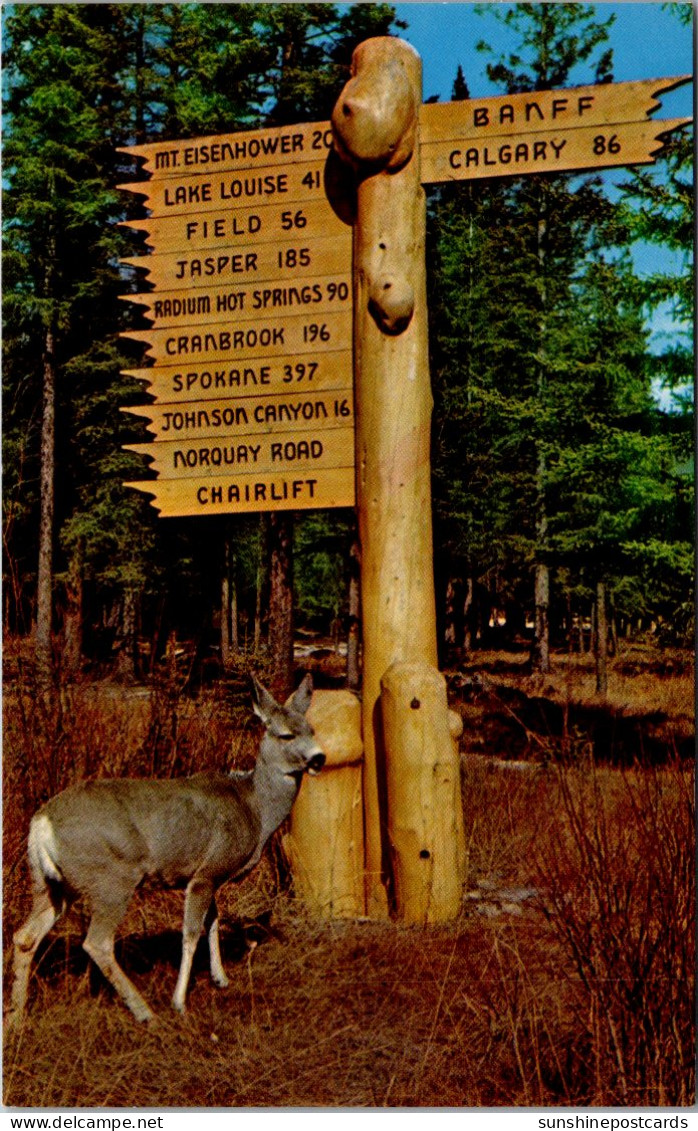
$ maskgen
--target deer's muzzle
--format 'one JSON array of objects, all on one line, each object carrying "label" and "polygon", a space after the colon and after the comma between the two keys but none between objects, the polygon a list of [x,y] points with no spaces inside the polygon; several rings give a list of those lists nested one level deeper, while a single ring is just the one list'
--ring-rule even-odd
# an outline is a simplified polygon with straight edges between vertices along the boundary
[{"label": "deer's muzzle", "polygon": [[306,767],[308,774],[313,775],[313,776],[318,774],[324,765],[327,757],[322,752],[318,752],[311,757],[308,762]]}]

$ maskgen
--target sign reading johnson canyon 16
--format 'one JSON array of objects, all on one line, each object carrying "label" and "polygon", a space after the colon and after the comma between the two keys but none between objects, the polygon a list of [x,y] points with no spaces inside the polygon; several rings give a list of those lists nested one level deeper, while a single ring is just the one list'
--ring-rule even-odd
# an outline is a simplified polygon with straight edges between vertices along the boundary
[{"label": "sign reading johnson canyon 16", "polygon": [[155,496],[152,504],[165,516],[350,506],[354,503],[351,228],[338,218],[325,196],[324,169],[332,141],[328,122],[129,148],[127,152],[142,157],[153,174],[149,181],[121,186],[145,196],[150,218],[126,226],[146,232],[153,254],[124,261],[147,271],[153,291],[124,297],[145,307],[153,328],[124,335],[147,340],[152,367],[128,371],[148,384],[154,403],[126,410],[146,418],[155,441],[129,447],[150,458],[158,479],[130,484]]},{"label": "sign reading johnson canyon 16", "polygon": [[[144,307],[153,327],[123,336],[147,340],[152,366],[127,372],[147,383],[154,403],[126,410],[147,419],[154,440],[129,447],[150,458],[157,479],[129,484],[150,494],[161,516],[352,506],[354,502],[354,412],[352,358],[352,230],[334,212],[325,194],[325,165],[333,139],[328,122],[131,147],[124,151],[143,159],[152,179],[120,186],[145,197],[150,216],[125,226],[145,232],[153,254],[124,260],[147,271],[152,291],[124,297]],[[424,184],[498,176],[556,172],[652,163],[667,133],[691,119],[651,120],[659,95],[687,82],[690,75],[423,105],[420,112],[420,180]]]}]

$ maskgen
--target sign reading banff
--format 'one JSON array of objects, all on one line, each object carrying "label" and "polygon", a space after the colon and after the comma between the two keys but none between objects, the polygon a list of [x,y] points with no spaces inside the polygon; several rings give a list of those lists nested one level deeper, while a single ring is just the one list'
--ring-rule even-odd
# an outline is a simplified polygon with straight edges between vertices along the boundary
[{"label": "sign reading banff", "polygon": [[537,173],[550,173],[652,163],[663,144],[663,135],[691,119],[651,120],[646,116],[659,105],[656,97],[688,81],[690,76],[599,85],[424,105],[421,111],[421,178],[424,183]]},{"label": "sign reading banff", "polygon": [[[153,403],[126,410],[147,419],[154,441],[130,447],[149,458],[157,479],[129,484],[151,495],[162,517],[354,505],[352,330],[352,230],[331,207],[325,191],[325,168],[333,137],[327,122],[132,147],[125,151],[143,159],[151,180],[120,186],[145,197],[149,218],[125,225],[146,234],[152,253],[124,261],[147,271],[152,290],[124,298],[143,307],[152,327],[123,336],[146,340],[151,366],[127,372],[147,383]],[[665,135],[690,119],[650,120],[659,95],[689,80],[687,76],[422,105],[420,117],[421,180],[424,184],[492,177],[653,163]]]}]

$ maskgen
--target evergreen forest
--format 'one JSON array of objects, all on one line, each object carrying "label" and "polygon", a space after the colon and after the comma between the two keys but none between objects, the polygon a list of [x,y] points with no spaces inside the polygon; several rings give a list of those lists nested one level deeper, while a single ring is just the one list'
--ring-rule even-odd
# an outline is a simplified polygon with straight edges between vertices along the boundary
[{"label": "evergreen forest", "polygon": [[[173,640],[190,649],[198,676],[246,656],[261,660],[302,631],[335,642],[358,637],[355,515],[345,510],[163,520],[126,482],[143,478],[143,460],[123,446],[148,439],[143,421],[121,410],[145,401],[142,385],[122,372],[143,363],[139,344],[120,335],[143,327],[136,308],[119,297],[142,290],[142,275],[120,261],[146,251],[138,236],[118,224],[145,215],[140,198],[117,187],[143,175],[123,146],[329,118],[357,42],[374,35],[410,33],[386,4],[8,4],[4,10],[3,626],[7,637],[22,638],[39,668],[107,671],[145,679]],[[649,633],[661,645],[688,645],[693,632],[692,232],[692,133],[675,131],[655,167],[626,172],[611,194],[600,175],[548,175],[483,180],[428,189],[429,332],[434,400],[432,463],[439,643],[444,659],[499,645],[529,650],[533,671],[547,671],[551,649],[584,650],[594,638],[602,688],[603,658],[621,637]],[[592,4],[481,5],[483,44],[489,77],[505,93],[613,81],[612,18]],[[659,265],[670,251],[678,270],[638,276],[632,252],[639,242],[657,244]],[[521,47],[500,56],[485,42],[495,20],[505,20]],[[651,337],[652,316],[666,309],[687,332]],[[461,68],[453,78],[453,99],[469,98],[468,77]],[[671,5],[685,19],[688,5]]]}]

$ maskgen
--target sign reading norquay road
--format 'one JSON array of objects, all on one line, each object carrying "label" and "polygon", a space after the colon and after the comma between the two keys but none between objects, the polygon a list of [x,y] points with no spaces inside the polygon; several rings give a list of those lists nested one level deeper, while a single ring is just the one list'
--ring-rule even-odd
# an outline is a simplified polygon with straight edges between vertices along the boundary
[{"label": "sign reading norquay road", "polygon": [[[345,506],[354,504],[354,465],[352,363],[352,230],[334,211],[325,192],[325,167],[333,136],[328,122],[127,148],[126,152],[144,159],[151,180],[122,186],[145,196],[150,217],[126,226],[146,233],[153,254],[124,261],[149,272],[150,292],[124,297],[144,307],[153,329],[124,336],[147,339],[152,366],[128,372],[147,383],[155,403],[127,410],[147,419],[155,441],[130,447],[151,459],[158,479],[130,485],[154,495],[153,503],[163,516]],[[689,80],[688,76],[422,105],[420,115],[422,184],[652,163],[667,133],[691,119],[650,120],[659,95]]]}]

